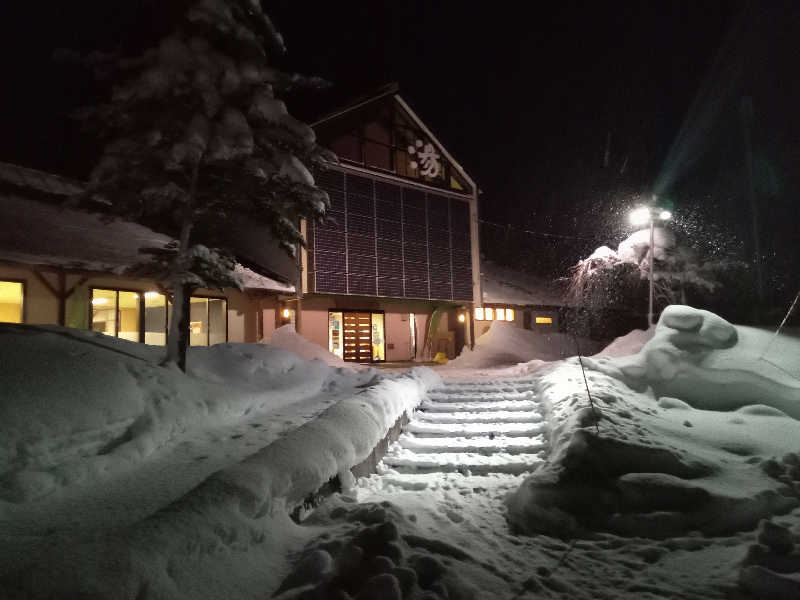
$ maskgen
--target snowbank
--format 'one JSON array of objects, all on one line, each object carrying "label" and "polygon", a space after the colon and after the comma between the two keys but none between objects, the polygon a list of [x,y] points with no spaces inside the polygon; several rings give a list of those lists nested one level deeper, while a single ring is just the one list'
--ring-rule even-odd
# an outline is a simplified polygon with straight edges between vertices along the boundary
[{"label": "snowbank", "polygon": [[[799,505],[800,461],[795,452],[800,429],[800,382],[779,366],[759,359],[771,336],[765,332],[732,325],[713,314],[683,306],[670,306],[663,312],[652,339],[633,357],[583,359],[595,409],[589,405],[579,367],[573,359],[545,374],[539,389],[549,411],[551,458],[508,499],[509,521],[520,530],[568,537],[599,529],[626,535],[656,538],[685,534],[696,529],[713,536],[752,528],[763,518],[785,513]],[[786,360],[798,361],[800,341],[787,339],[784,343]]]},{"label": "snowbank", "polygon": [[[447,368],[460,369],[480,369],[527,362],[534,360],[541,361],[550,361],[557,360],[577,354],[576,340],[573,336],[557,332],[546,333],[527,330],[506,322],[494,321],[489,330],[477,339],[475,348],[471,350],[466,346],[460,356],[449,362]],[[599,349],[598,343],[579,337],[578,342],[582,353],[591,354]]]},{"label": "snowbank", "polygon": [[354,370],[363,370],[368,368],[367,366],[347,362],[297,333],[292,324],[287,324],[275,330],[267,342],[272,346],[277,347],[292,353],[307,360],[320,360],[331,366],[340,367],[345,367]]},{"label": "snowbank", "polygon": [[181,435],[211,423],[217,426],[238,421],[246,414],[279,408],[318,393],[331,377],[331,369],[320,361],[308,362],[275,347],[243,344],[224,344],[206,348],[190,348],[187,374],[160,366],[164,349],[138,344],[87,331],[53,327],[0,325],[0,362],[3,370],[0,400],[0,500],[15,503],[35,500],[65,486],[78,484],[124,469],[129,469]]},{"label": "snowbank", "polygon": [[336,474],[347,480],[347,470],[365,459],[401,415],[417,406],[426,390],[440,381],[436,374],[425,368],[389,378],[370,370],[359,373],[303,359],[268,344],[227,344],[190,350],[188,375],[157,365],[163,351],[87,332],[57,328],[5,326],[0,328],[3,375],[0,435],[2,442],[2,499],[0,503],[0,596],[123,598],[263,598],[288,568],[287,557],[310,534],[292,523],[287,513]]},{"label": "snowbank", "polygon": [[635,329],[626,334],[615,339],[613,341],[594,356],[617,357],[627,356],[637,354],[652,337],[655,333],[655,328],[651,326],[648,330]]}]

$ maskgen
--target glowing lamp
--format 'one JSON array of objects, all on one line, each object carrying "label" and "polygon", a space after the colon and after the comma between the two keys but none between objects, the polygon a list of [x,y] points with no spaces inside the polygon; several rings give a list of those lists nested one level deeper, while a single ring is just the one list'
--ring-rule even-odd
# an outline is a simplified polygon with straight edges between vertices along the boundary
[{"label": "glowing lamp", "polygon": [[460,313],[458,316],[458,320],[460,323],[464,323],[466,319],[466,317],[464,313]]},{"label": "glowing lamp", "polygon": [[649,207],[639,207],[631,212],[629,217],[630,221],[633,225],[643,225],[647,224],[650,220],[651,213]]},{"label": "glowing lamp", "polygon": [[284,308],[282,312],[282,315],[284,319],[289,319],[290,315],[290,311],[288,308]]}]

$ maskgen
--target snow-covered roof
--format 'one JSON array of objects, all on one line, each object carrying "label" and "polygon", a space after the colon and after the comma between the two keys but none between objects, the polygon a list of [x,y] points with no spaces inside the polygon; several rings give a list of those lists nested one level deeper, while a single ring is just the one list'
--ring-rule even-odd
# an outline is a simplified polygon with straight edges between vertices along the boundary
[{"label": "snow-covered roof", "polygon": [[[19,194],[0,192],[0,260],[22,264],[54,266],[71,269],[122,274],[127,267],[141,260],[140,249],[163,246],[170,238],[137,224],[119,220],[106,222],[99,216],[78,210],[63,208],[46,202],[23,197]],[[245,288],[284,293],[294,293],[294,286],[276,281],[238,264],[237,269],[243,277]]]},{"label": "snow-covered roof", "polygon": [[489,261],[481,260],[481,271],[483,295],[483,302],[490,303],[520,305],[565,306],[564,293],[558,283],[506,267],[501,266]]},{"label": "snow-covered roof", "polygon": [[61,176],[7,163],[0,162],[0,181],[25,189],[30,189],[59,196],[68,196],[80,193],[84,188],[77,182]]},{"label": "snow-covered roof", "polygon": [[[38,198],[43,195],[61,199],[83,192],[81,183],[57,175],[15,165],[0,162],[0,183],[6,184],[0,191],[0,261],[120,274],[128,267],[141,260],[140,249],[163,246],[170,238],[141,225],[120,220],[106,221],[99,216],[80,210],[64,208],[58,204],[29,197],[31,192]],[[283,252],[275,248],[268,234],[243,221],[236,231],[237,242],[253,266],[260,265],[268,272],[289,273],[294,266]],[[237,272],[241,275],[246,289],[285,293],[294,293],[295,285],[281,282],[242,265],[237,265]]]}]

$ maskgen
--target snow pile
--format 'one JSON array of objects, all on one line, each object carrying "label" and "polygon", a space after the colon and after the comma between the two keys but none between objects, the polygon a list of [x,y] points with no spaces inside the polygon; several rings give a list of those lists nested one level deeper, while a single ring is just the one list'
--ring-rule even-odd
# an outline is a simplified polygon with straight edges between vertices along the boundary
[{"label": "snow pile", "polygon": [[613,340],[609,345],[604,348],[594,356],[617,357],[627,356],[637,354],[643,347],[653,336],[656,328],[652,327],[647,330],[634,329],[628,333]]},{"label": "snow pile", "polygon": [[[538,361],[551,361],[576,355],[578,350],[573,336],[557,332],[538,332],[527,330],[506,322],[494,321],[489,330],[477,339],[475,348],[471,350],[466,346],[460,356],[450,362],[446,368],[459,369],[478,369]],[[590,354],[598,350],[598,343],[580,337],[578,341],[582,353]]]},{"label": "snow pile", "polygon": [[277,347],[292,353],[307,360],[319,360],[330,366],[339,367],[345,367],[354,370],[362,370],[370,368],[363,365],[355,364],[351,362],[347,362],[297,333],[292,324],[287,324],[275,330],[267,342],[272,346]]},{"label": "snow pile", "polygon": [[[800,426],[800,381],[758,358],[770,335],[750,328],[736,327],[713,314],[683,306],[670,306],[663,312],[653,337],[638,354],[629,357],[584,359],[595,408],[589,406],[579,366],[572,360],[546,374],[541,381],[541,392],[550,412],[550,459],[509,498],[509,520],[521,530],[568,537],[598,529],[634,536],[662,538],[698,530],[713,536],[754,528],[760,519],[786,513],[799,505],[800,469],[796,452]],[[796,340],[788,360],[797,361],[800,345]]]},{"label": "snow pile", "polygon": [[311,535],[291,522],[287,513],[336,475],[349,482],[348,469],[364,460],[402,414],[413,410],[428,388],[441,380],[427,368],[386,379],[372,370],[358,373],[304,360],[271,345],[229,344],[190,349],[188,375],[157,365],[164,351],[95,334],[58,328],[6,326],[2,327],[3,400],[0,404],[3,496],[0,505],[0,596],[124,598],[152,596],[164,598],[262,598],[288,569],[287,557]]},{"label": "snow pile", "polygon": [[189,349],[189,374],[159,366],[164,349],[127,342],[96,333],[64,328],[1,325],[0,363],[3,367],[0,408],[0,500],[17,503],[34,500],[61,488],[131,468],[180,435],[212,422],[216,425],[235,422],[248,413],[276,409],[319,392],[332,373],[323,363],[308,363],[275,347],[235,344]]}]

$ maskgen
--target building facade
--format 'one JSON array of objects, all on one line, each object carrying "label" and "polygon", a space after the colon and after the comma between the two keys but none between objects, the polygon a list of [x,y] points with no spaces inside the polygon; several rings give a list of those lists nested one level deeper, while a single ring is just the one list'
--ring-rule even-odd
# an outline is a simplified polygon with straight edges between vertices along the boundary
[{"label": "building facade", "polygon": [[[233,233],[245,290],[198,290],[191,299],[190,344],[207,345],[224,342],[256,342],[268,338],[276,327],[292,322],[302,335],[346,361],[369,362],[426,360],[441,352],[451,358],[474,339],[473,309],[481,298],[476,185],[391,86],[372,97],[350,105],[313,124],[320,143],[339,155],[339,164],[318,176],[317,182],[331,197],[330,213],[324,223],[300,223],[307,243],[297,263],[288,260],[266,234],[243,222]],[[126,268],[138,262],[140,248],[161,246],[169,239],[137,224],[114,221],[109,223],[90,213],[62,208],[65,198],[82,190],[79,184],[58,176],[0,163],[0,322],[51,324],[87,329],[135,342],[165,345],[171,309],[167,291],[154,281],[127,277]]]},{"label": "building facade", "polygon": [[338,155],[340,164],[319,176],[317,183],[328,192],[332,204],[326,222],[304,224],[307,245],[302,254],[302,296],[299,332],[345,360],[363,362],[421,360],[442,352],[451,358],[472,341],[471,318],[473,305],[480,296],[476,185],[392,87],[373,97],[355,103],[319,121],[314,126],[320,142]]}]

